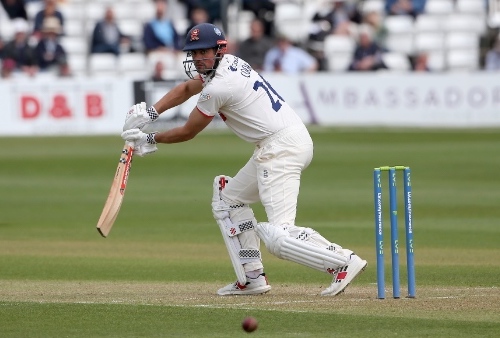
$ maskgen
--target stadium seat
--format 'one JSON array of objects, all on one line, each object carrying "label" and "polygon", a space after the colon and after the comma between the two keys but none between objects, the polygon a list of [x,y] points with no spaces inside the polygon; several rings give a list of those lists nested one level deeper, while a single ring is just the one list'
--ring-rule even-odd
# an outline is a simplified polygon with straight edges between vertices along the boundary
[{"label": "stadium seat", "polygon": [[446,68],[446,62],[445,57],[446,53],[443,51],[438,51],[436,52],[432,51],[427,53],[428,55],[428,59],[427,64],[430,70],[433,71],[444,71]]},{"label": "stadium seat", "polygon": [[350,64],[351,64],[353,56],[349,53],[338,53],[336,54],[330,55],[327,57],[328,61],[328,70],[331,71],[336,72],[340,72],[347,71]]},{"label": "stadium seat", "polygon": [[140,21],[144,23],[148,22],[154,19],[155,15],[155,6],[153,1],[143,1],[138,5],[134,7],[135,9],[135,18]]},{"label": "stadium seat", "polygon": [[165,78],[170,79],[183,78],[185,77],[184,70],[182,62],[185,58],[185,53],[180,53],[166,52],[160,51],[158,52],[153,52],[148,54],[147,59],[148,66],[147,67],[151,74],[157,61],[161,61],[164,65],[164,74]]},{"label": "stadium seat", "polygon": [[443,20],[442,16],[438,15],[426,14],[420,14],[416,19],[414,25],[415,33],[426,32],[441,31],[443,28]]},{"label": "stadium seat", "polygon": [[405,15],[398,15],[396,16],[389,16],[384,19],[384,23],[387,30],[388,30],[388,34],[401,34],[413,33],[414,25],[414,21],[413,17]]},{"label": "stadium seat", "polygon": [[121,76],[131,77],[140,79],[144,79],[150,75],[150,70],[148,67],[147,57],[142,53],[125,53],[120,55],[117,59],[118,65],[118,70]]},{"label": "stadium seat", "polygon": [[105,4],[93,2],[88,2],[84,7],[84,11],[83,9],[82,13],[84,16],[85,20],[93,21],[97,21],[102,19],[104,17],[105,11]]},{"label": "stadium seat", "polygon": [[485,14],[486,12],[486,6],[484,1],[472,0],[456,0],[456,10],[457,12],[470,14],[472,13]]},{"label": "stadium seat", "polygon": [[386,47],[389,51],[393,52],[397,52],[409,54],[413,53],[415,49],[414,34],[409,33],[407,34],[389,34],[386,39]]},{"label": "stadium seat", "polygon": [[361,3],[361,12],[364,14],[375,11],[376,12],[381,14],[385,14],[385,1],[383,0],[365,0],[365,1]]},{"label": "stadium seat", "polygon": [[382,59],[384,63],[390,71],[407,71],[411,70],[411,64],[409,59],[407,55],[403,53],[391,52],[387,52],[382,54]]},{"label": "stadium seat", "polygon": [[87,73],[87,56],[85,55],[72,54],[68,55],[68,60],[69,66],[71,71],[74,76],[85,76]]},{"label": "stadium seat", "polygon": [[500,27],[500,0],[489,0],[488,5],[488,25],[493,28],[497,28]]},{"label": "stadium seat", "polygon": [[135,11],[136,9],[134,3],[122,2],[118,5],[113,6],[113,10],[115,15],[115,18],[117,21],[122,20],[134,19],[135,21]]},{"label": "stadium seat", "polygon": [[244,10],[238,11],[236,4],[231,4],[228,8],[228,31],[227,38],[238,41],[242,41],[246,39],[250,36],[250,23],[255,17],[254,13],[250,11]]},{"label": "stadium seat", "polygon": [[444,29],[450,32],[455,31],[459,31],[474,32],[478,34],[482,34],[486,32],[486,24],[484,16],[480,16],[468,14],[453,14],[448,16],[444,22]]},{"label": "stadium seat", "polygon": [[81,3],[76,3],[72,1],[68,1],[59,5],[58,8],[61,12],[63,15],[65,20],[64,25],[65,25],[73,21],[77,21],[82,22],[86,19],[85,12],[85,8],[83,7],[87,4]]},{"label": "stadium seat", "polygon": [[298,3],[278,2],[276,4],[275,11],[274,24],[277,32],[286,36],[291,41],[298,43],[304,42],[307,39],[310,20],[304,15],[302,6]]},{"label": "stadium seat", "polygon": [[472,50],[480,48],[479,41],[479,36],[473,33],[461,32],[456,32],[454,33],[450,33],[446,35],[445,40],[445,45],[448,50],[455,49],[470,49]]},{"label": "stadium seat", "polygon": [[356,46],[356,41],[352,38],[347,36],[337,35],[330,35],[325,38],[324,45],[324,51],[327,56],[340,53],[344,54],[347,53],[352,54]]},{"label": "stadium seat", "polygon": [[417,52],[424,52],[442,50],[444,49],[444,34],[440,33],[420,33],[415,35],[415,48]]},{"label": "stadium seat", "polygon": [[1,18],[0,23],[0,27],[1,37],[4,42],[6,42],[14,38],[15,31],[12,20]]},{"label": "stadium seat", "polygon": [[81,20],[68,20],[70,21],[65,21],[64,26],[64,34],[67,36],[80,36],[85,35],[84,32],[84,28],[83,24]]},{"label": "stadium seat", "polygon": [[447,62],[448,70],[453,71],[473,71],[479,69],[479,55],[478,50],[473,51],[467,50],[450,50],[447,55]]},{"label": "stadium seat", "polygon": [[119,19],[121,20],[117,20],[117,24],[121,32],[125,35],[132,37],[138,38],[142,38],[143,34],[143,25],[140,21],[133,19]]},{"label": "stadium seat", "polygon": [[[41,1],[30,1],[25,3],[25,9],[27,14],[28,20],[33,21],[36,15],[39,11],[43,9],[44,3]],[[3,34],[2,32],[2,36],[3,38]]]},{"label": "stadium seat", "polygon": [[186,75],[183,63],[186,59],[186,54],[184,53],[177,53],[175,57],[176,57],[175,66],[174,64],[176,71],[176,78],[185,79],[187,79],[187,75]]},{"label": "stadium seat", "polygon": [[92,77],[114,76],[118,76],[117,57],[112,54],[89,54],[89,72]]},{"label": "stadium seat", "polygon": [[453,0],[427,0],[425,7],[424,12],[428,14],[450,14],[454,12],[454,5]]},{"label": "stadium seat", "polygon": [[83,36],[63,36],[61,37],[60,38],[60,43],[68,54],[78,54],[83,55],[87,54],[88,50],[88,41],[87,37]]}]

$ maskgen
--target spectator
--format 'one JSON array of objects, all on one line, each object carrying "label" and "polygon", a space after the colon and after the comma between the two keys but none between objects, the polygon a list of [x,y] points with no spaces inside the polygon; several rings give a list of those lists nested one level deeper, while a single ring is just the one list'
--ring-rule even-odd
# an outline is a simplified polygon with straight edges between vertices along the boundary
[{"label": "spectator", "polygon": [[60,34],[63,34],[64,22],[64,18],[61,12],[57,10],[57,0],[44,0],[45,4],[44,8],[37,13],[34,20],[34,29],[33,29],[35,37],[40,38],[42,34],[41,32],[42,28],[45,18],[50,17],[55,17],[59,20],[60,28]]},{"label": "spectator", "polygon": [[387,15],[410,15],[414,17],[414,18],[423,13],[425,8],[426,0],[385,0],[385,10]]},{"label": "spectator", "polygon": [[2,5],[9,19],[12,20],[18,18],[19,18],[23,19],[27,21],[28,19],[26,10],[24,0],[1,0]]},{"label": "spectator", "polygon": [[14,71],[17,72],[21,72],[30,76],[34,76],[38,70],[36,57],[34,48],[28,44],[29,32],[30,34],[28,22],[23,19],[17,19],[13,20],[14,32],[14,36],[12,40],[6,43],[3,50],[4,63],[5,61],[15,64]]},{"label": "spectator", "polygon": [[55,70],[59,73],[61,67],[64,67],[67,63],[67,58],[65,50],[58,41],[58,37],[61,31],[61,27],[59,21],[56,17],[47,17],[44,21],[41,31],[42,35],[35,49],[39,68],[43,71]]},{"label": "spectator", "polygon": [[378,11],[370,11],[363,16],[363,22],[371,27],[373,31],[373,38],[375,43],[380,47],[386,49],[386,42],[388,34],[388,30],[384,23],[383,17],[381,15]]},{"label": "spectator", "polygon": [[270,37],[274,36],[274,26],[273,21],[275,10],[276,5],[274,1],[266,0],[243,0],[242,5],[242,10],[249,10],[253,12],[256,18],[260,19],[264,25],[264,35]]},{"label": "spectator", "polygon": [[60,64],[58,68],[58,76],[61,77],[72,77],[73,75],[71,71],[71,69],[68,62],[67,62]]},{"label": "spectator", "polygon": [[385,51],[377,45],[373,40],[373,32],[370,26],[364,24],[359,27],[359,35],[357,45],[353,57],[353,59],[349,67],[349,71],[373,71],[387,68],[382,59],[382,53]]},{"label": "spectator", "polygon": [[318,67],[316,59],[301,48],[294,46],[286,36],[280,34],[277,38],[276,46],[272,48],[266,53],[264,61],[264,71],[269,72],[281,72],[289,74],[295,74],[305,72],[312,72],[317,71]]},{"label": "spectator", "polygon": [[353,35],[353,24],[357,24],[361,22],[362,18],[356,4],[345,0],[327,0],[318,12],[312,17],[312,26],[310,32],[309,39],[313,41],[323,41],[329,34],[346,35]]},{"label": "spectator", "polygon": [[2,62],[1,77],[1,78],[6,79],[12,78],[16,65],[14,60],[10,59],[7,59]]},{"label": "spectator", "polygon": [[202,7],[195,7],[190,11],[189,20],[189,24],[187,29],[185,33],[186,35],[191,29],[191,28],[197,25],[202,23],[206,23],[210,22],[210,18],[208,12]]},{"label": "spectator", "polygon": [[179,0],[179,2],[184,3],[187,8],[187,15],[190,19],[193,11],[198,8],[204,8],[207,13],[211,24],[222,20],[221,5],[220,0]]},{"label": "spectator", "polygon": [[105,10],[104,18],[96,23],[93,32],[91,42],[91,53],[111,53],[117,56],[119,55],[121,51],[131,51],[131,41],[129,37],[122,34],[115,20],[113,8],[107,7]]},{"label": "spectator", "polygon": [[166,80],[163,73],[164,71],[164,65],[162,61],[160,60],[159,60],[154,64],[153,73],[150,79],[150,80],[154,82],[161,82]]},{"label": "spectator", "polygon": [[415,56],[413,61],[412,66],[414,72],[428,72],[431,70],[430,69],[428,65],[428,54],[426,53],[420,53]]},{"label": "spectator", "polygon": [[166,1],[155,1],[156,9],[155,18],[147,23],[144,28],[143,40],[146,54],[154,51],[170,51],[179,50],[179,46],[178,35],[172,22],[166,17],[168,6]]},{"label": "spectator", "polygon": [[250,37],[243,41],[240,45],[238,51],[238,56],[243,59],[247,61],[255,70],[259,71],[263,70],[264,61],[266,53],[275,45],[272,39],[265,35],[264,29],[265,30],[263,22],[259,19],[254,19],[250,25]]},{"label": "spectator", "polygon": [[485,70],[492,71],[500,71],[500,34],[499,34],[493,46],[490,50],[487,51],[485,58]]}]

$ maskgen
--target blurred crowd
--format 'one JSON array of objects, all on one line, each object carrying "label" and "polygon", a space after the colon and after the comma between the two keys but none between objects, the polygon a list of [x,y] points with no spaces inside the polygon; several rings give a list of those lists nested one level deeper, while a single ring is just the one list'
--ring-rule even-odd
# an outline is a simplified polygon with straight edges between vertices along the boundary
[{"label": "blurred crowd", "polygon": [[[295,73],[329,71],[328,58],[321,46],[329,35],[350,36],[356,43],[346,71],[357,72],[375,71],[388,68],[381,55],[387,51],[386,41],[387,31],[383,21],[385,16],[408,15],[414,18],[424,12],[426,0],[385,0],[384,13],[360,10],[363,0],[324,0],[311,18],[307,39],[299,44],[274,25],[274,14],[277,1],[267,0],[240,0],[241,10],[253,12],[254,18],[249,24],[250,36],[243,40],[229,38],[229,52],[239,56],[248,62],[258,71]],[[0,42],[1,76],[7,79],[17,72],[31,77],[41,73],[50,72],[62,77],[73,76],[68,60],[68,54],[59,39],[65,35],[65,16],[58,6],[73,0],[0,0],[14,31],[12,39],[4,39],[0,30]],[[221,0],[176,0],[186,8],[188,24],[181,30],[176,26],[169,10],[170,0],[143,0],[154,2],[154,16],[142,25],[142,32],[137,32],[141,39],[123,33],[115,17],[113,6],[120,6],[119,2],[110,6],[103,5],[102,18],[96,22],[88,39],[88,53],[93,54],[101,53],[112,54],[118,57],[124,53],[142,53],[147,54],[162,51],[181,53],[185,36],[191,27],[201,22],[209,22],[226,27],[228,13],[222,11]],[[484,70],[500,70],[500,36],[490,41],[484,60]],[[413,72],[429,72],[426,53],[408,56]],[[161,81],[166,65],[159,59],[152,70],[151,79]],[[33,1],[43,2],[41,9],[32,19],[27,15],[26,4]],[[226,0],[228,4],[234,1]]]}]

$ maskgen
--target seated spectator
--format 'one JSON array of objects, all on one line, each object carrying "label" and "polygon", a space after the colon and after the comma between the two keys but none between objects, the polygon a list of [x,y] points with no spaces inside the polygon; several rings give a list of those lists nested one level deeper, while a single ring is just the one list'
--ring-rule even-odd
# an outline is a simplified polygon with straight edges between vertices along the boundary
[{"label": "seated spectator", "polygon": [[375,43],[380,47],[386,49],[386,42],[388,34],[388,30],[384,23],[383,17],[381,15],[378,11],[371,11],[367,13],[363,16],[362,23],[368,24],[372,28],[373,32],[373,38]]},{"label": "seated spectator", "polygon": [[202,23],[206,23],[210,22],[210,18],[208,12],[202,7],[194,7],[190,12],[189,20],[189,24],[184,36],[191,30],[191,28],[197,25]]},{"label": "seated spectator", "polygon": [[146,54],[153,51],[168,51],[179,50],[179,37],[172,22],[167,17],[167,5],[166,1],[155,1],[156,7],[155,18],[147,23],[144,28],[143,39]]},{"label": "seated spectator", "polygon": [[150,80],[154,82],[161,82],[166,80],[164,77],[163,73],[164,71],[164,65],[162,61],[160,60],[158,60],[154,65],[153,73],[151,76]]},{"label": "seated spectator", "polygon": [[7,60],[3,60],[2,65],[1,74],[1,78],[8,79],[13,77],[13,73],[14,73],[16,65],[14,60],[10,59],[5,59]]},{"label": "seated spectator", "polygon": [[254,19],[250,25],[250,37],[240,43],[238,50],[238,56],[249,63],[257,72],[263,70],[264,59],[267,52],[274,46],[274,41],[264,34],[264,26],[263,22],[259,19]]},{"label": "seated spectator", "polygon": [[324,41],[326,37],[331,34],[344,35],[353,35],[353,25],[361,23],[362,17],[357,8],[357,4],[343,0],[327,0],[325,4],[312,18],[312,25],[310,32],[309,39],[313,41]]},{"label": "seated spectator", "polygon": [[15,65],[14,70],[16,72],[21,72],[30,76],[34,76],[38,70],[37,61],[34,48],[28,44],[28,40],[30,32],[28,22],[23,19],[13,19],[14,32],[14,36],[12,40],[6,43],[3,49],[3,63],[7,60]]},{"label": "seated spectator", "polygon": [[104,18],[96,23],[93,32],[91,42],[91,53],[111,53],[117,56],[119,55],[121,51],[131,51],[131,41],[129,37],[122,34],[115,20],[113,8],[107,7],[105,10]]},{"label": "seated spectator", "polygon": [[73,74],[70,67],[68,62],[66,62],[61,64],[60,64],[58,68],[58,73],[56,74],[60,77],[66,77],[66,78],[74,76],[73,75]]},{"label": "seated spectator", "polygon": [[253,12],[256,18],[261,20],[264,25],[264,35],[270,37],[274,36],[274,25],[273,20],[276,6],[275,1],[267,0],[243,0],[242,5],[242,10],[249,10]]},{"label": "seated spectator", "polygon": [[35,37],[40,38],[42,34],[41,31],[45,18],[50,17],[55,17],[59,20],[60,28],[60,34],[63,34],[64,20],[63,14],[57,10],[57,0],[44,0],[45,3],[44,8],[37,13],[34,19],[34,26],[33,33]]},{"label": "seated spectator", "polygon": [[60,33],[61,29],[59,21],[56,17],[49,17],[45,19],[41,30],[42,36],[35,49],[39,68],[43,71],[48,71],[53,70],[57,73],[60,73],[60,68],[65,66],[67,63],[67,58],[65,50],[58,41],[58,37]]},{"label": "seated spectator", "polygon": [[[186,6],[187,10],[187,18],[191,18],[193,11],[198,8],[203,8],[207,13],[210,21],[208,22],[213,24],[217,22],[222,21],[221,0],[177,0],[182,3]],[[229,0],[230,2],[233,0]]]},{"label": "seated spectator", "polygon": [[25,6],[24,0],[1,0],[2,5],[9,19],[14,20],[12,19],[20,18],[26,20],[28,20],[27,14]]},{"label": "seated spectator", "polygon": [[287,37],[283,35],[278,35],[276,45],[267,52],[265,56],[263,70],[267,72],[281,72],[289,74],[295,74],[305,72],[312,72],[317,71],[318,67],[316,59],[304,50],[293,45]]},{"label": "seated spectator", "polygon": [[414,18],[420,14],[424,13],[425,5],[427,0],[385,0],[385,10],[387,15],[410,15],[414,17]]},{"label": "seated spectator", "polygon": [[382,59],[382,53],[385,51],[377,45],[373,40],[373,32],[370,26],[364,24],[359,27],[359,35],[357,45],[354,52],[353,59],[349,67],[349,71],[373,71],[387,68]]},{"label": "seated spectator", "polygon": [[485,58],[485,70],[490,71],[500,71],[500,34],[499,34],[492,48],[491,49],[487,51]]},{"label": "seated spectator", "polygon": [[428,58],[429,58],[427,53],[419,53],[413,58],[412,63],[412,68],[414,72],[429,72],[430,70],[429,66],[428,65]]}]

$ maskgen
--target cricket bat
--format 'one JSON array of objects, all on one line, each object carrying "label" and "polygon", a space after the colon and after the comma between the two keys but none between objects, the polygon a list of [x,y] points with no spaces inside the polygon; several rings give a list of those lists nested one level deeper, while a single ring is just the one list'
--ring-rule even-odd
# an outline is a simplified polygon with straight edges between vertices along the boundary
[{"label": "cricket bat", "polygon": [[123,148],[115,174],[109,194],[100,217],[97,224],[97,230],[103,237],[107,237],[110,232],[119,212],[124,196],[130,171],[134,149],[133,143],[126,142]]}]

